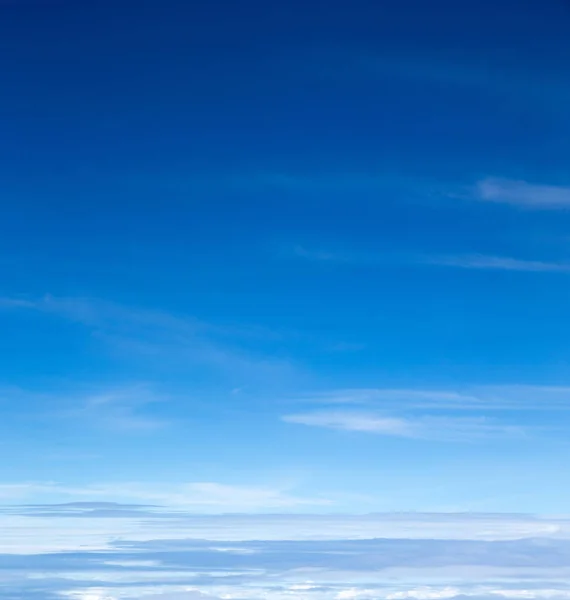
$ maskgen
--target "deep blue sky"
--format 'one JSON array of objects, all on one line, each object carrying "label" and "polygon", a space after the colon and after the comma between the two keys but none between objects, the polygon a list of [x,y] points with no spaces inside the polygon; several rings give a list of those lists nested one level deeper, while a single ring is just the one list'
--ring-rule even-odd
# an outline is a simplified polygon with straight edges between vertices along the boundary
[{"label": "deep blue sky", "polygon": [[[0,2],[0,199],[0,383],[2,452],[13,459],[0,462],[0,488],[39,501],[101,494],[111,500],[141,500],[153,486],[206,482],[241,490],[246,498],[223,506],[229,510],[488,510],[558,512],[568,503],[570,479],[559,472],[567,462],[570,396],[570,231],[570,116],[570,10],[566,2],[310,2]],[[192,487],[172,494],[172,503],[195,507]],[[102,493],[108,483],[141,485]]]}]

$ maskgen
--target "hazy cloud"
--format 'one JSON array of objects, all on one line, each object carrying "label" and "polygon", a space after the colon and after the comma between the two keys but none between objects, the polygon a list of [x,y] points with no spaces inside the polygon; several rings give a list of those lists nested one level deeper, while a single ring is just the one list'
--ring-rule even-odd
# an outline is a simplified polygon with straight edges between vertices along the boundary
[{"label": "hazy cloud", "polygon": [[465,386],[458,389],[386,388],[353,388],[319,391],[301,395],[291,400],[306,405],[361,405],[376,409],[393,410],[405,410],[426,409],[432,411],[442,410],[497,411],[564,411],[570,409],[570,386],[510,385],[477,385]]},{"label": "hazy cloud", "polygon": [[426,264],[462,268],[467,269],[490,270],[517,271],[526,272],[565,273],[570,272],[570,263],[562,262],[551,262],[517,259],[517,258],[493,256],[479,254],[471,255],[445,256],[429,258],[425,260]]},{"label": "hazy cloud", "polygon": [[298,371],[290,362],[251,349],[250,340],[260,333],[254,329],[218,326],[188,316],[172,314],[164,311],[122,305],[90,298],[58,297],[47,295],[41,298],[29,300],[6,298],[0,299],[0,308],[15,310],[31,310],[54,315],[83,326],[115,355],[129,361],[136,359],[154,367],[163,366],[169,369],[182,368],[187,372],[190,366],[209,369],[232,380],[263,383],[290,380]]},{"label": "hazy cloud", "polygon": [[531,209],[562,209],[570,207],[570,186],[561,186],[531,183],[523,180],[516,180],[501,178],[488,178],[479,181],[474,187],[474,197],[482,201],[508,204]]},{"label": "hazy cloud", "polygon": [[570,262],[533,260],[510,257],[481,254],[435,255],[397,257],[383,254],[347,253],[313,249],[302,246],[295,246],[293,250],[293,256],[302,259],[318,263],[334,263],[340,265],[365,266],[374,266],[379,267],[397,264],[410,266],[417,265],[452,267],[467,269],[531,272],[558,273],[570,273]]},{"label": "hazy cloud", "polygon": [[525,430],[521,427],[493,422],[484,417],[476,418],[450,418],[423,416],[410,418],[385,416],[377,413],[349,411],[318,411],[305,413],[288,415],[281,417],[285,422],[310,426],[399,437],[427,440],[452,441],[471,441],[493,437],[512,437],[519,438],[525,435]]}]

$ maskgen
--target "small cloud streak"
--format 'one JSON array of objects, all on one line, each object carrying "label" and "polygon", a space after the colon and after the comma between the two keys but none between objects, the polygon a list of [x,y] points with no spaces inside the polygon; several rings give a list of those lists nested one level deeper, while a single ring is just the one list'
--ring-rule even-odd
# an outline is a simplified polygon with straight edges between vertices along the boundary
[{"label": "small cloud streak", "polygon": [[331,251],[312,249],[297,245],[293,249],[293,257],[317,263],[327,263],[340,265],[361,266],[385,266],[391,264],[406,265],[420,265],[450,267],[466,269],[547,273],[570,273],[570,262],[528,260],[510,257],[481,254],[430,256],[391,258],[384,254],[374,254],[342,253]]},{"label": "small cloud streak", "polygon": [[68,411],[64,412],[62,416],[76,418],[84,422],[94,423],[108,429],[123,432],[138,432],[153,431],[169,425],[166,420],[146,415],[141,412],[146,406],[164,401],[165,398],[157,395],[144,385],[137,385],[131,387],[108,390],[90,395],[76,402],[77,406]]},{"label": "small cloud streak", "polygon": [[293,255],[296,257],[312,261],[321,262],[341,262],[346,263],[351,261],[350,257],[338,253],[309,249],[297,244],[293,249]]},{"label": "small cloud streak", "polygon": [[475,198],[482,201],[501,203],[531,209],[564,209],[570,207],[570,186],[559,186],[529,183],[523,180],[514,180],[502,178],[486,178],[476,183],[474,191]]},{"label": "small cloud streak", "polygon": [[0,308],[5,309],[28,308],[35,308],[35,303],[29,300],[7,297],[0,297]]},{"label": "small cloud streak", "polygon": [[570,387],[565,386],[513,385],[489,385],[467,386],[456,390],[452,389],[371,388],[352,388],[313,392],[299,396],[295,401],[307,405],[322,405],[335,406],[344,405],[363,406],[385,410],[412,410],[421,409],[433,411],[438,410],[499,411],[566,411],[570,409]]},{"label": "small cloud streak", "polygon": [[348,411],[318,411],[314,412],[286,415],[281,418],[285,422],[309,426],[348,431],[369,433],[386,436],[408,438],[423,440],[454,442],[484,440],[491,437],[508,438],[514,437],[519,438],[525,435],[525,430],[519,426],[491,423],[486,417],[470,418],[447,418],[426,416],[414,418],[392,417],[370,412]]},{"label": "small cloud streak", "polygon": [[309,247],[298,244],[287,250],[283,254],[291,257],[317,263],[332,263],[340,265],[363,267],[371,267],[391,264],[394,260],[394,256],[379,252],[359,252],[331,250]]},{"label": "small cloud streak", "polygon": [[374,433],[384,435],[391,435],[405,437],[414,437],[414,428],[410,423],[403,419],[382,417],[364,413],[333,411],[335,412],[323,411],[321,412],[305,413],[282,416],[282,420],[289,423],[343,430]]},{"label": "small cloud streak", "polygon": [[465,269],[484,270],[494,270],[528,272],[561,273],[570,273],[570,263],[558,262],[550,262],[530,260],[524,260],[508,257],[493,256],[478,254],[474,255],[446,256],[426,259],[424,262],[431,265],[453,267]]},{"label": "small cloud streak", "polygon": [[171,424],[168,420],[149,414],[148,407],[171,400],[171,396],[154,390],[150,385],[143,383],[131,383],[131,384],[108,387],[92,384],[77,385],[71,389],[67,386],[41,393],[20,388],[0,388],[0,401],[8,402],[14,407],[14,411],[22,410],[27,412],[34,406],[37,417],[58,421],[73,421],[82,428],[95,428],[120,433],[151,432]]}]

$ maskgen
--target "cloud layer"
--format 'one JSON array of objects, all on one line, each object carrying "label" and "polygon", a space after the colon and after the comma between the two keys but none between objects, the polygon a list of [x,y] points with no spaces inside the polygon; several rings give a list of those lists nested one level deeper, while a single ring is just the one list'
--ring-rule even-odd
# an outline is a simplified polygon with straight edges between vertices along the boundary
[{"label": "cloud layer", "polygon": [[[451,514],[382,514],[362,516],[257,515],[197,516],[176,511],[98,504],[15,507],[0,512],[0,523],[6,533],[0,543],[0,590],[3,598],[35,599],[120,600],[206,600],[210,598],[265,600],[272,598],[324,600],[375,599],[379,598],[428,600],[440,598],[570,598],[570,524],[565,519],[544,519],[521,515]],[[101,509],[116,510],[121,516],[108,517]]]}]

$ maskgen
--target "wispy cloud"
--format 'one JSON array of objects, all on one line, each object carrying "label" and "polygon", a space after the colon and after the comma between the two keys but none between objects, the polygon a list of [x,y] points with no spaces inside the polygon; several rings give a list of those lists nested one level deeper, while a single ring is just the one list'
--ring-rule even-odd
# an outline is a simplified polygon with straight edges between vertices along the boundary
[{"label": "wispy cloud", "polygon": [[104,386],[97,384],[83,384],[75,385],[63,384],[56,388],[40,392],[12,387],[0,388],[0,401],[10,404],[12,413],[32,415],[36,420],[55,422],[71,421],[83,429],[99,429],[121,433],[149,432],[168,426],[169,420],[155,416],[149,410],[154,405],[171,400],[171,395],[159,391],[149,384],[135,383],[126,385]]},{"label": "wispy cloud", "polygon": [[[393,48],[372,55],[358,56],[359,73],[372,74],[377,77],[394,76],[423,84],[435,84],[439,87],[444,86],[447,91],[461,90],[484,94],[490,99],[502,102],[506,99],[514,107],[525,107],[561,117],[561,126],[567,125],[565,109],[570,99],[570,86],[559,69],[540,68],[530,60],[519,59],[519,64],[515,65],[509,56],[501,56],[500,52],[494,51],[491,60],[475,55],[470,56],[468,52],[453,56],[430,52],[425,49],[408,51],[403,55]],[[354,78],[355,68],[348,71]]]},{"label": "wispy cloud", "polygon": [[412,423],[404,419],[385,417],[368,413],[340,411],[322,411],[317,412],[286,415],[281,418],[285,422],[326,428],[365,432],[405,437],[416,437],[417,429]]},{"label": "wispy cloud", "polygon": [[35,302],[24,299],[21,299],[8,297],[0,297],[0,309],[26,308],[35,308]]},{"label": "wispy cloud", "polygon": [[299,370],[287,360],[274,357],[251,349],[251,339],[260,335],[256,329],[217,326],[191,317],[172,314],[165,311],[134,307],[88,298],[55,297],[48,295],[38,299],[0,298],[0,310],[32,310],[57,316],[85,327],[93,337],[102,342],[116,354],[131,360],[136,357],[153,365],[164,365],[170,368],[180,367],[187,371],[190,365],[208,368],[235,381],[268,382],[292,378]]},{"label": "wispy cloud", "polygon": [[508,204],[529,209],[564,209],[570,207],[570,186],[561,186],[531,183],[523,180],[516,180],[500,178],[487,178],[477,182],[473,190],[474,198],[483,201]]},{"label": "wispy cloud", "polygon": [[480,402],[478,397],[466,393],[442,390],[430,390],[399,388],[349,388],[317,392],[301,395],[294,401],[311,404],[327,404],[331,405],[348,404],[378,404],[384,406],[398,407],[415,406],[423,406],[427,403],[433,403],[438,404],[443,402],[447,405],[451,404],[460,406],[466,403]]},{"label": "wispy cloud", "polygon": [[564,262],[550,262],[531,260],[524,260],[515,258],[484,255],[480,254],[473,255],[446,256],[434,257],[428,257],[423,262],[427,264],[467,269],[482,270],[491,270],[550,273],[566,273],[570,272],[570,263]]},{"label": "wispy cloud", "polygon": [[389,264],[394,261],[394,257],[389,254],[374,252],[364,252],[344,250],[334,250],[319,248],[315,248],[297,244],[287,253],[292,257],[316,262],[331,263],[359,266],[377,266]]},{"label": "wispy cloud", "polygon": [[494,423],[483,417],[479,418],[448,418],[424,416],[415,418],[393,417],[371,412],[351,411],[338,411],[319,411],[288,415],[281,417],[285,422],[309,426],[374,434],[388,436],[437,441],[470,441],[492,437],[523,437],[526,431],[521,427]]},{"label": "wispy cloud", "polygon": [[[282,416],[282,420],[288,423],[315,427],[421,440],[468,442],[493,438],[519,440],[530,439],[547,432],[550,437],[564,433],[557,425],[558,420],[553,418],[556,413],[570,410],[570,387],[518,385],[466,386],[462,389],[364,388],[342,389],[303,394],[289,400],[303,406],[303,410]],[[543,413],[542,425],[532,424],[521,413],[530,412]]]},{"label": "wispy cloud", "polygon": [[292,255],[297,258],[320,263],[335,263],[339,265],[374,266],[385,266],[391,264],[406,265],[411,266],[416,265],[439,266],[478,270],[489,270],[550,273],[570,273],[570,262],[529,260],[510,257],[479,254],[427,256],[395,256],[386,254],[338,252],[320,249],[313,249],[298,245],[293,248]]},{"label": "wispy cloud", "polygon": [[326,405],[330,406],[351,405],[394,411],[406,411],[420,409],[435,411],[441,410],[482,411],[563,411],[570,410],[570,387],[564,386],[512,385],[479,385],[465,386],[459,389],[376,388],[351,388],[315,392],[299,395],[291,401],[306,405]]},{"label": "wispy cloud", "polygon": [[166,419],[150,416],[144,411],[148,406],[166,401],[167,397],[156,393],[147,385],[138,384],[138,385],[116,388],[90,393],[85,396],[68,398],[65,403],[71,407],[61,412],[58,416],[77,419],[82,422],[121,432],[136,432],[153,431],[164,427],[169,424]]},{"label": "wispy cloud", "polygon": [[319,263],[335,263],[341,265],[364,266],[378,266],[392,264],[396,258],[392,255],[387,253],[371,252],[364,252],[344,250],[333,250],[321,248],[317,248],[297,244],[283,253],[291,257]]},{"label": "wispy cloud", "polygon": [[320,262],[338,262],[345,263],[352,262],[352,257],[338,253],[307,248],[300,245],[295,245],[292,250],[293,256],[304,259]]}]

